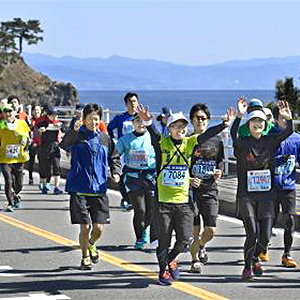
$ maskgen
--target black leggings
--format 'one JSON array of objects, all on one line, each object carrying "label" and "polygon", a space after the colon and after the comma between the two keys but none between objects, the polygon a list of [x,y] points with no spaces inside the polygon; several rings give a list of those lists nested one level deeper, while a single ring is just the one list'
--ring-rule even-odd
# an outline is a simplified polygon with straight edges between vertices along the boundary
[{"label": "black leggings", "polygon": [[293,233],[295,228],[295,224],[294,215],[288,214],[283,214],[285,226],[284,235],[284,253],[290,255],[291,248],[293,241]]},{"label": "black leggings", "polygon": [[245,268],[250,270],[251,264],[253,259],[257,259],[258,255],[265,250],[269,242],[271,234],[271,230],[273,221],[273,218],[264,218],[258,221],[253,217],[248,217],[243,219],[244,226],[246,234],[246,239],[244,245],[244,252]]},{"label": "black leggings", "polygon": [[138,190],[131,191],[127,194],[129,198],[129,199],[132,204],[134,212],[133,223],[136,239],[139,240],[142,238],[143,231],[150,225],[152,217],[152,213],[153,201],[154,199],[151,193],[151,190],[147,191],[140,189]]},{"label": "black leggings", "polygon": [[30,158],[28,162],[27,161],[27,166],[29,173],[29,179],[33,179],[33,172],[34,168],[35,158],[37,154],[37,148],[32,145],[30,145],[29,148],[29,154]]},{"label": "black leggings", "polygon": [[5,192],[8,203],[11,205],[13,204],[14,194],[16,195],[22,190],[23,184],[23,165],[22,163],[18,163],[10,164],[3,163],[2,166],[2,172],[4,177],[5,183]]}]

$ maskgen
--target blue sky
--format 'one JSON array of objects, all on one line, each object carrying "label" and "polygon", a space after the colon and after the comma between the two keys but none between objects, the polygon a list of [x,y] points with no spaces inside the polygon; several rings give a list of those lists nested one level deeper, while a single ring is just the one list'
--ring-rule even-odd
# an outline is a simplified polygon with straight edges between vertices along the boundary
[{"label": "blue sky", "polygon": [[18,16],[25,20],[32,19],[39,19],[44,30],[44,41],[36,46],[24,47],[25,52],[35,52],[57,56],[69,55],[79,57],[107,57],[113,55],[118,55],[135,58],[148,58],[192,65],[201,65],[233,60],[300,55],[300,21],[299,17],[300,7],[299,1],[161,1],[43,1],[0,1],[0,21],[6,21]]}]

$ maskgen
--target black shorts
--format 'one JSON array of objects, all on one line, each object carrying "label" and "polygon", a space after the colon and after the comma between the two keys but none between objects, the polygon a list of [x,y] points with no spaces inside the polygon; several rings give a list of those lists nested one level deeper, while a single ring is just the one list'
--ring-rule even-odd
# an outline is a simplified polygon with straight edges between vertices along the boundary
[{"label": "black shorts", "polygon": [[264,200],[257,201],[259,200],[252,200],[251,198],[247,197],[238,197],[237,200],[237,217],[242,219],[250,217],[254,218],[258,220],[265,218],[274,218],[275,214],[274,213],[274,208],[275,202],[273,198],[269,198]]},{"label": "black shorts", "polygon": [[96,224],[94,223],[103,224],[110,224],[109,208],[109,204],[107,195],[97,196],[80,196],[76,194],[70,194],[70,209],[71,223],[74,224],[91,224],[89,223]]},{"label": "black shorts", "polygon": [[204,226],[215,227],[216,227],[217,223],[217,219],[219,211],[218,191],[219,190],[215,189],[208,190],[204,192],[199,190],[200,189],[193,189],[193,199],[196,205],[195,215],[194,220],[194,225],[200,225],[200,215],[202,216],[203,220]]},{"label": "black shorts", "polygon": [[296,200],[296,192],[294,189],[290,190],[278,190],[280,189],[276,190],[275,205],[279,208],[278,206],[281,206],[282,212],[282,213],[287,214],[295,214]]}]

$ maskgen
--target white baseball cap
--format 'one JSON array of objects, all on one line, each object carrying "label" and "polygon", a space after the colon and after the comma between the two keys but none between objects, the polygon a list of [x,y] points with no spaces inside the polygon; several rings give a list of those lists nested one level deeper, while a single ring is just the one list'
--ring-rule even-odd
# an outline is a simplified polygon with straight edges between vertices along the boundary
[{"label": "white baseball cap", "polygon": [[171,113],[167,120],[167,127],[168,127],[173,123],[179,120],[183,120],[184,121],[188,124],[188,120],[184,115],[182,112],[177,112],[179,113]]},{"label": "white baseball cap", "polygon": [[247,121],[248,121],[254,118],[259,118],[265,121],[267,120],[266,114],[261,110],[256,110],[252,111],[251,113],[249,113],[247,117]]}]

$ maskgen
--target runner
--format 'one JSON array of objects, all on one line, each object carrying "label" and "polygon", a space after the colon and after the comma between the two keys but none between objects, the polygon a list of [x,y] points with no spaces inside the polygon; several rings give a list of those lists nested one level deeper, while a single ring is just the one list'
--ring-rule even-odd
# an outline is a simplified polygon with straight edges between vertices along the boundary
[{"label": "runner", "polygon": [[292,133],[292,115],[287,103],[280,101],[278,105],[281,116],[287,119],[287,128],[282,132],[275,134],[262,135],[266,125],[266,116],[264,112],[259,110],[252,111],[247,117],[247,124],[251,133],[251,137],[237,137],[238,128],[242,117],[247,112],[247,104],[244,98],[240,97],[238,101],[238,113],[231,130],[234,148],[234,153],[237,158],[237,173],[238,177],[237,200],[237,208],[238,215],[243,221],[246,233],[246,238],[244,246],[244,252],[245,266],[241,276],[243,281],[253,281],[253,274],[256,276],[261,276],[263,272],[257,256],[267,247],[270,237],[272,224],[274,216],[274,166],[272,162],[274,151],[281,142]]},{"label": "runner", "polygon": [[[157,201],[155,211],[155,227],[157,230],[159,245],[157,249],[157,256],[160,269],[158,279],[158,283],[162,285],[170,285],[173,279],[177,279],[181,276],[175,259],[179,254],[188,249],[192,237],[193,219],[193,205],[189,195],[189,187],[190,183],[189,168],[193,149],[196,144],[201,144],[224,129],[230,123],[234,116],[234,109],[228,110],[226,121],[219,125],[211,128],[201,135],[195,135],[191,137],[186,137],[188,121],[182,112],[173,114],[168,118],[167,125],[171,135],[168,137],[161,135],[152,122],[152,117],[147,107],[145,108],[141,105],[136,110],[146,126],[151,136],[151,142],[155,150],[156,158],[157,184]],[[173,228],[175,230],[176,236],[176,241],[173,249],[169,250]]]},{"label": "runner", "polygon": [[[137,94],[132,92],[129,92],[125,94],[124,100],[127,111],[121,114],[116,115],[109,123],[107,127],[108,133],[113,140],[115,138],[114,131],[116,128],[117,132],[117,139],[119,139],[125,134],[131,133],[133,130],[133,126],[132,121],[134,117],[135,113],[135,108],[137,107],[139,98]],[[119,186],[122,197],[120,205],[121,208],[128,210],[128,211],[132,209],[132,206],[128,197],[126,193],[126,189],[124,185],[124,181],[123,176],[120,181],[120,185]],[[123,157],[122,159],[122,166],[123,164]]]},{"label": "runner", "polygon": [[104,224],[110,224],[108,198],[106,194],[107,188],[108,164],[109,164],[112,178],[115,183],[119,183],[121,167],[119,156],[114,149],[114,144],[108,135],[104,134],[99,131],[99,125],[102,115],[102,108],[96,104],[87,104],[83,110],[83,121],[78,120],[75,124],[74,128],[67,132],[60,146],[64,149],[71,147],[71,169],[68,175],[66,185],[66,190],[70,195],[70,212],[72,224],[80,224],[79,241],[82,253],[81,270],[92,270],[91,262],[95,263],[99,262],[100,254],[96,247],[96,243],[103,231]]},{"label": "runner", "polygon": [[0,123],[0,143],[1,147],[0,158],[0,164],[2,164],[2,171],[5,182],[5,192],[8,204],[6,211],[11,212],[20,207],[21,198],[19,194],[21,192],[23,185],[23,170],[24,164],[29,158],[27,150],[29,139],[29,128],[26,121],[17,119],[16,116],[17,112],[10,103],[1,108],[5,116]]},{"label": "runner", "polygon": [[34,181],[33,180],[33,172],[35,160],[35,158],[37,155],[37,146],[39,146],[35,143],[35,139],[39,134],[36,125],[40,117],[41,113],[41,107],[38,105],[36,105],[32,107],[32,116],[29,121],[30,123],[30,127],[31,133],[30,132],[31,140],[29,147],[29,154],[30,158],[27,165],[29,174],[29,185],[33,185]]},{"label": "runner", "polygon": [[[216,179],[221,178],[223,170],[224,146],[221,138],[216,136],[194,147],[191,165],[191,182],[193,193],[193,199],[197,207],[194,222],[193,241],[190,248],[192,259],[191,272],[196,273],[201,273],[201,265],[207,263],[208,258],[205,246],[214,236],[216,234],[217,218],[219,209],[218,192]],[[194,134],[203,134],[207,129],[210,119],[210,113],[207,106],[201,103],[197,103],[190,109],[190,119],[194,128]],[[200,215],[202,216],[204,228],[200,238]]]},{"label": "runner", "polygon": [[[284,251],[281,262],[284,267],[291,268],[297,267],[296,261],[291,257],[290,253],[293,241],[293,234],[295,226],[295,222],[294,218],[296,202],[296,162],[300,163],[300,135],[294,132],[280,144],[275,153],[275,163],[276,167],[275,172],[276,197],[275,208],[275,222],[281,207],[285,224],[284,237]],[[279,114],[278,107],[273,108],[273,115],[276,122],[275,130],[280,131],[285,129],[287,125],[286,120]]]},{"label": "runner", "polygon": [[[152,210],[154,202],[155,178],[155,154],[153,146],[151,144],[150,136],[140,118],[137,115],[133,120],[134,132],[122,136],[116,144],[116,149],[120,155],[124,154],[125,161],[124,174],[123,179],[129,199],[132,203],[134,212],[133,223],[136,239],[135,248],[141,250],[145,249],[146,245],[150,243],[149,228],[152,218]],[[151,225],[151,236],[152,234],[151,243],[156,239]]]},{"label": "runner", "polygon": [[39,150],[38,148],[39,166],[40,181],[43,185],[42,190],[42,194],[47,194],[49,190],[47,186],[47,179],[53,175],[54,179],[54,187],[53,194],[59,195],[63,193],[59,186],[60,180],[60,160],[61,156],[59,146],[59,142],[61,141],[62,135],[61,127],[62,125],[58,118],[58,111],[52,107],[48,107],[46,110],[47,115],[46,118],[38,122],[36,126],[41,136]]},{"label": "runner", "polygon": [[162,113],[157,116],[156,120],[160,123],[161,129],[161,133],[165,136],[169,136],[169,132],[166,125],[167,125],[167,120],[171,113],[171,110],[167,107],[162,107]]}]

